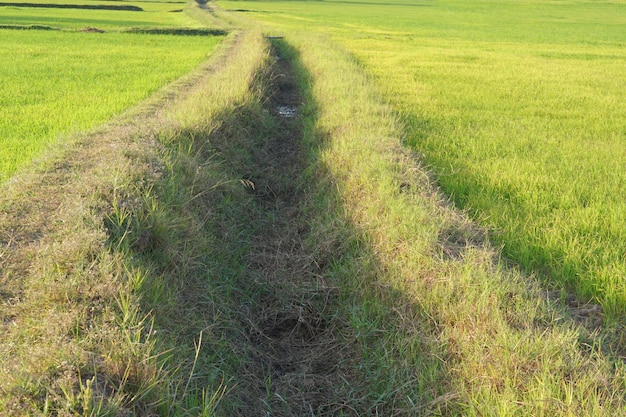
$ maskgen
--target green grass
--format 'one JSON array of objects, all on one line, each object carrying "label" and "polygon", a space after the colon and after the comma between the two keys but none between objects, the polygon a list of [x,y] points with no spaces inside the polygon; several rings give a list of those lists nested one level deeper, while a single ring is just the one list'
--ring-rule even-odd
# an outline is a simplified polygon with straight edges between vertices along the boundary
[{"label": "green grass", "polygon": [[[467,208],[484,224],[494,229],[494,234],[503,245],[505,254],[528,268],[549,275],[547,279],[576,289],[581,296],[600,299],[607,312],[615,314],[624,308],[626,287],[620,281],[624,271],[623,255],[626,249],[621,218],[624,208],[620,197],[623,193],[623,177],[620,168],[626,161],[622,152],[624,110],[620,104],[623,94],[619,68],[626,58],[619,59],[619,47],[594,47],[593,52],[581,47],[556,48],[542,45],[491,45],[489,50],[458,41],[419,47],[419,59],[404,45],[399,48],[401,57],[390,57],[383,42],[363,55],[364,61],[376,60],[375,72],[386,80],[411,132],[407,142],[423,153],[425,160],[433,164],[442,186],[461,207]],[[395,77],[386,75],[391,66],[411,68],[411,73],[420,76],[409,81],[404,74]],[[569,51],[570,57],[558,57],[559,51]],[[409,88],[427,93],[414,95]],[[590,60],[585,57],[590,53],[598,55]]]},{"label": "green grass", "polygon": [[226,8],[251,10],[243,15],[267,23],[274,33],[298,30],[301,25],[328,35],[354,54],[379,86],[380,91],[407,127],[406,144],[421,153],[424,161],[438,174],[439,183],[454,201],[491,230],[507,256],[530,271],[536,271],[550,285],[574,290],[582,298],[599,300],[610,319],[626,310],[626,285],[622,279],[626,271],[625,207],[623,203],[626,156],[623,151],[626,89],[623,73],[626,57],[623,29],[626,19],[626,2],[547,1],[493,2],[444,1],[436,2],[256,2],[219,2]]},{"label": "green grass", "polygon": [[[300,70],[300,84],[307,98],[303,111],[306,147],[309,151],[310,210],[318,217],[312,224],[312,244],[322,265],[330,257],[329,273],[342,291],[340,317],[346,317],[356,337],[359,383],[352,393],[365,393],[353,406],[357,415],[570,416],[622,415],[624,411],[624,363],[619,353],[624,348],[621,327],[602,326],[598,306],[579,304],[565,292],[551,292],[546,274],[526,274],[500,259],[501,252],[490,245],[481,228],[459,214],[432,186],[429,172],[417,164],[412,147],[436,134],[440,143],[430,145],[436,150],[450,140],[453,128],[418,115],[430,109],[434,116],[476,119],[483,112],[488,123],[497,112],[515,104],[510,92],[525,93],[529,83],[516,72],[543,74],[544,69],[521,65],[520,58],[553,48],[561,52],[551,58],[569,58],[572,50],[578,62],[598,54],[619,55],[618,34],[610,24],[615,15],[608,16],[608,29],[591,24],[596,30],[589,40],[610,39],[605,45],[566,45],[570,35],[561,37],[558,46],[542,43],[536,33],[517,33],[525,42],[495,41],[497,32],[504,31],[492,13],[515,10],[516,3],[502,3],[500,7],[482,7],[476,3],[431,3],[421,6],[336,2],[223,2],[228,8],[249,10],[228,14],[234,21],[251,26],[261,24],[268,35],[285,35],[285,42],[293,47]],[[507,88],[498,94],[472,87],[484,79],[496,78]],[[457,174],[446,160],[437,168],[440,183]],[[449,96],[464,104],[454,108],[432,106]],[[468,71],[474,75],[456,95],[457,77],[465,77]],[[483,105],[474,112],[475,97],[484,97]],[[435,157],[422,150],[431,166]],[[580,19],[583,7],[570,11]],[[600,84],[613,82],[598,76]],[[517,11],[533,14],[532,8]],[[516,17],[502,16],[508,23]],[[500,97],[499,105],[490,103]]]},{"label": "green grass", "polygon": [[94,10],[88,10],[20,7],[14,6],[1,8],[0,24],[25,25],[37,24],[66,29],[80,29],[86,27],[97,27],[104,30],[119,30],[125,27],[181,26],[200,27],[200,24],[186,13],[180,11],[186,8],[186,2],[162,2],[158,1],[142,2],[126,2],[106,1],[102,3],[87,0],[83,2],[66,0],[54,1],[36,0],[32,2],[47,4],[51,3],[62,4],[80,4],[93,5],[97,4],[126,6],[133,5],[141,7],[144,11]]},{"label": "green grass", "polygon": [[0,67],[0,102],[0,139],[3,144],[0,159],[0,179],[5,179],[64,136],[93,127],[107,120],[193,68],[208,57],[220,41],[221,37],[185,37],[158,35],[107,33],[85,33],[0,30],[3,43],[0,59],[7,64]]},{"label": "green grass", "polygon": [[[64,150],[48,155],[44,164],[22,170],[19,181],[1,183],[0,257],[2,261],[0,318],[0,415],[103,416],[122,415],[213,416],[221,398],[232,388],[232,364],[238,361],[223,334],[229,332],[229,277],[238,274],[242,246],[219,245],[221,230],[234,229],[240,224],[220,224],[220,214],[228,208],[229,196],[247,196],[238,180],[226,175],[220,164],[207,164],[206,154],[194,147],[194,135],[207,134],[209,127],[218,125],[221,112],[231,112],[250,100],[249,85],[267,57],[261,34],[251,33],[235,38],[231,35],[213,56],[201,66],[143,103],[142,110],[116,120],[115,124],[83,136],[80,141],[58,146]],[[185,122],[178,121],[177,113],[185,116]],[[21,245],[28,240],[29,250]]]},{"label": "green grass", "polygon": [[413,154],[400,148],[403,131],[391,108],[385,105],[369,83],[358,62],[326,39],[302,33],[285,32],[285,38],[299,53],[302,90],[309,92],[305,113],[305,142],[310,153],[311,210],[317,215],[311,243],[321,255],[331,252],[332,266],[328,274],[338,282],[342,293],[339,311],[349,322],[359,348],[358,383],[353,391],[367,390],[359,402],[351,403],[361,415],[460,415],[467,416],[566,415],[619,415],[624,412],[624,362],[610,354],[612,333],[596,329],[596,335],[579,325],[583,322],[593,328],[591,322],[571,320],[575,312],[548,298],[536,280],[498,262],[498,251],[491,247],[477,227],[454,211],[433,188],[427,173],[417,165]]},{"label": "green grass", "polygon": [[[269,414],[284,415],[332,414],[336,415],[599,416],[623,415],[626,374],[619,352],[623,351],[622,332],[597,325],[597,310],[571,304],[546,290],[534,277],[506,267],[482,230],[449,205],[402,140],[429,139],[419,128],[443,129],[444,123],[420,123],[412,109],[427,110],[437,84],[422,83],[409,72],[420,61],[405,51],[396,76],[383,75],[396,55],[381,48],[398,44],[390,31],[362,30],[374,16],[363,4],[281,3],[245,3],[245,8],[275,6],[274,15],[245,13],[277,22],[266,33],[287,35],[273,47],[294,67],[297,88],[272,71],[269,44],[256,30],[231,34],[216,56],[190,75],[164,89],[128,117],[73,142],[0,187],[0,414],[12,416],[127,415],[200,416]],[[272,82],[301,103],[287,136],[282,121],[273,118]],[[432,77],[437,80],[440,58],[462,68],[476,59],[434,40],[420,51],[431,49]],[[443,13],[445,5],[428,5],[434,10],[417,12],[427,6],[387,5],[375,16]],[[471,36],[481,36],[494,57],[504,56],[482,28]],[[412,82],[411,94],[391,96],[391,88]],[[345,24],[327,15],[342,10],[352,17]],[[308,9],[309,26],[304,34],[298,14]],[[462,24],[468,9],[451,21]],[[322,35],[312,32],[316,18]],[[423,98],[419,106],[410,105],[415,97]],[[358,60],[345,47],[360,51]],[[118,34],[124,40],[140,35]],[[327,39],[331,33],[343,46]],[[409,50],[421,44],[413,38]],[[279,8],[291,8],[289,17]]]},{"label": "green grass", "polygon": [[[106,121],[192,69],[208,57],[222,38],[213,36],[170,36],[174,30],[207,28],[207,24],[193,17],[194,7],[183,3],[153,1],[141,3],[142,11],[95,10],[21,7],[2,7],[0,19],[0,38],[3,45],[0,58],[5,63],[0,70],[0,141],[4,142],[0,155],[0,181],[4,181],[55,143],[77,132],[92,128]],[[80,2],[61,0],[58,4],[100,4],[92,1]],[[12,29],[38,27],[60,29],[52,31]],[[84,28],[96,28],[107,33],[82,33]],[[129,5],[125,2],[106,2],[106,5]],[[127,31],[150,33],[123,34]],[[34,0],[38,3],[56,3]]]}]

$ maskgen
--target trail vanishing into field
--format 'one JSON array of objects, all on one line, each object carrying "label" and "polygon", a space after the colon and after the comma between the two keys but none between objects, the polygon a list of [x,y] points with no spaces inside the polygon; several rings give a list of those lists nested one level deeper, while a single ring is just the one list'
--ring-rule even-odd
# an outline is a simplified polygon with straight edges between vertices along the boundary
[{"label": "trail vanishing into field", "polygon": [[251,223],[256,225],[255,235],[248,254],[250,280],[256,282],[264,291],[261,303],[250,311],[249,322],[250,327],[251,371],[250,391],[246,394],[250,403],[243,415],[265,408],[273,415],[305,415],[311,410],[331,412],[337,406],[341,407],[341,400],[334,388],[340,383],[336,353],[338,347],[333,333],[334,319],[328,303],[333,303],[333,289],[324,279],[312,253],[305,248],[304,235],[309,227],[302,211],[303,190],[298,182],[304,169],[301,120],[295,117],[301,108],[302,98],[296,85],[290,63],[276,55],[274,48],[272,57],[278,61],[273,65],[266,106],[277,121],[266,142],[251,150],[257,155],[256,166],[250,167],[249,186],[259,207]]},{"label": "trail vanishing into field", "polygon": [[230,32],[219,48],[204,64],[137,107],[94,131],[82,133],[0,186],[0,414],[10,416],[414,416],[618,416],[626,412],[623,334],[620,328],[603,328],[601,309],[566,292],[544,287],[540,280],[517,269],[490,244],[489,234],[456,208],[437,187],[435,177],[403,143],[406,129],[355,58],[323,34],[266,25],[261,33],[256,23],[211,6],[190,11]]},{"label": "trail vanishing into field", "polygon": [[[311,216],[306,213],[306,184],[302,182],[306,165],[301,112],[304,99],[295,81],[291,60],[280,56],[277,39],[271,49],[271,64],[268,71],[266,88],[260,101],[271,119],[262,141],[248,143],[249,164],[236,168],[244,173],[244,182],[254,202],[245,223],[254,230],[245,259],[247,267],[245,281],[258,296],[256,305],[239,307],[245,321],[246,343],[239,347],[250,360],[240,377],[242,406],[237,415],[303,416],[308,415],[356,415],[346,402],[346,384],[354,373],[351,368],[353,350],[340,332],[345,325],[337,314],[337,289],[324,274],[324,265],[317,264],[314,249],[307,241],[313,225]],[[222,142],[229,137],[218,130],[215,134]],[[240,117],[246,118],[247,111],[239,109]],[[251,122],[247,129],[259,128]],[[351,385],[358,385],[359,381],[351,381]]]},{"label": "trail vanishing into field", "polygon": [[[304,214],[305,201],[302,96],[294,80],[292,63],[256,33],[233,35],[215,59],[135,111],[67,145],[5,184],[0,222],[2,287],[1,412],[10,415],[38,414],[49,415],[211,415],[220,405],[223,415],[359,415],[345,399],[360,383],[355,379],[353,340],[342,335],[346,325],[337,314],[338,289],[323,276],[324,261],[330,264],[331,254],[322,261],[307,241],[313,221]],[[226,98],[216,98],[217,85],[225,86]],[[198,126],[188,118],[198,112]],[[239,90],[255,99],[236,96]],[[222,73],[238,79],[229,82]],[[180,122],[171,116],[181,112]]]}]

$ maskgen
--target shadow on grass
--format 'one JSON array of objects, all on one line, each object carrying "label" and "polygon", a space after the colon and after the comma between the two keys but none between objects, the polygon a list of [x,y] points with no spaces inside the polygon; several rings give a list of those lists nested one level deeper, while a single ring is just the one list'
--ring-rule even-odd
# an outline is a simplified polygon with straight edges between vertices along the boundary
[{"label": "shadow on grass", "polygon": [[427,336],[436,334],[433,322],[423,310],[403,292],[393,288],[384,276],[386,267],[379,262],[379,256],[369,242],[369,236],[360,228],[356,227],[346,215],[345,203],[337,190],[338,181],[322,161],[321,155],[333,146],[331,135],[316,128],[319,109],[313,98],[312,86],[314,81],[299,59],[299,52],[281,39],[275,42],[292,63],[307,107],[307,112],[303,117],[308,165],[302,175],[308,185],[306,205],[312,226],[308,240],[310,247],[316,258],[316,264],[324,266],[324,273],[340,291],[337,297],[336,311],[349,331],[351,350],[348,355],[354,355],[351,406],[358,411],[355,415],[421,415],[454,413],[455,406],[447,401],[455,398],[450,391],[450,379],[442,359],[447,355],[437,341]]},{"label": "shadow on grass", "polygon": [[[447,397],[450,379],[441,360],[446,355],[435,341],[415,335],[434,333],[419,306],[379,279],[384,268],[365,238],[342,214],[342,201],[319,157],[327,145],[325,133],[314,131],[317,113],[310,88],[311,78],[300,63],[297,51],[283,40],[272,40],[272,64],[252,84],[258,98],[214,117],[220,123],[216,129],[189,129],[165,140],[166,174],[152,190],[155,195],[144,207],[154,207],[145,214],[111,222],[112,247],[125,247],[139,269],[146,272],[138,290],[144,315],[153,314],[157,351],[169,351],[166,360],[187,382],[176,388],[176,400],[160,405],[160,412],[169,415],[188,410],[214,408],[220,415],[262,415],[285,416],[320,415],[408,415],[451,412]],[[211,393],[217,393],[214,403],[205,404]]]},{"label": "shadow on grass", "polygon": [[[580,282],[580,277],[589,276],[593,273],[592,269],[584,259],[568,255],[566,246],[557,244],[547,245],[542,242],[540,233],[536,231],[534,236],[526,232],[528,219],[537,218],[537,202],[520,198],[520,192],[506,181],[500,183],[488,180],[473,170],[474,162],[455,161],[455,168],[441,168],[450,165],[450,161],[444,157],[428,155],[423,158],[429,160],[438,178],[436,182],[448,196],[457,209],[466,211],[487,230],[489,221],[489,213],[499,213],[503,223],[508,221],[509,227],[500,228],[495,223],[488,232],[489,240],[501,247],[504,263],[515,269],[522,271],[554,298],[562,298],[562,305],[571,310],[576,321],[590,327],[595,331],[600,329],[605,319],[609,332],[624,325],[619,313],[620,305],[615,306],[615,300],[607,301],[593,292],[598,288],[584,287]],[[409,127],[409,139],[405,144],[412,149],[419,150],[422,142],[437,129],[436,122],[423,119],[414,114],[406,114],[405,125]],[[625,347],[620,340],[621,347],[616,350],[624,351]],[[581,315],[582,309],[588,312]]]}]

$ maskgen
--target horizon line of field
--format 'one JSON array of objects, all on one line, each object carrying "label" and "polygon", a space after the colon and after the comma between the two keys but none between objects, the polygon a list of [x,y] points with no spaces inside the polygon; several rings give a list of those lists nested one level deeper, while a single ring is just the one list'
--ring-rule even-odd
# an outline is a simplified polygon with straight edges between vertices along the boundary
[{"label": "horizon line of field", "polygon": [[73,9],[101,10],[116,11],[129,11],[142,12],[145,10],[139,6],[129,5],[110,5],[88,4],[70,4],[48,3],[13,2],[0,2],[0,7],[13,7],[36,8],[50,8]]}]

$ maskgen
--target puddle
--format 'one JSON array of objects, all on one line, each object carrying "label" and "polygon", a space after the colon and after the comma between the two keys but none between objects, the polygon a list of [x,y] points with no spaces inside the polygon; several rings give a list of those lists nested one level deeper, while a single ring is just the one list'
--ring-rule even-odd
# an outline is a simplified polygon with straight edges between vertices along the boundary
[{"label": "puddle", "polygon": [[288,118],[292,118],[296,116],[296,107],[292,106],[278,106],[277,109],[278,113],[280,117]]}]

